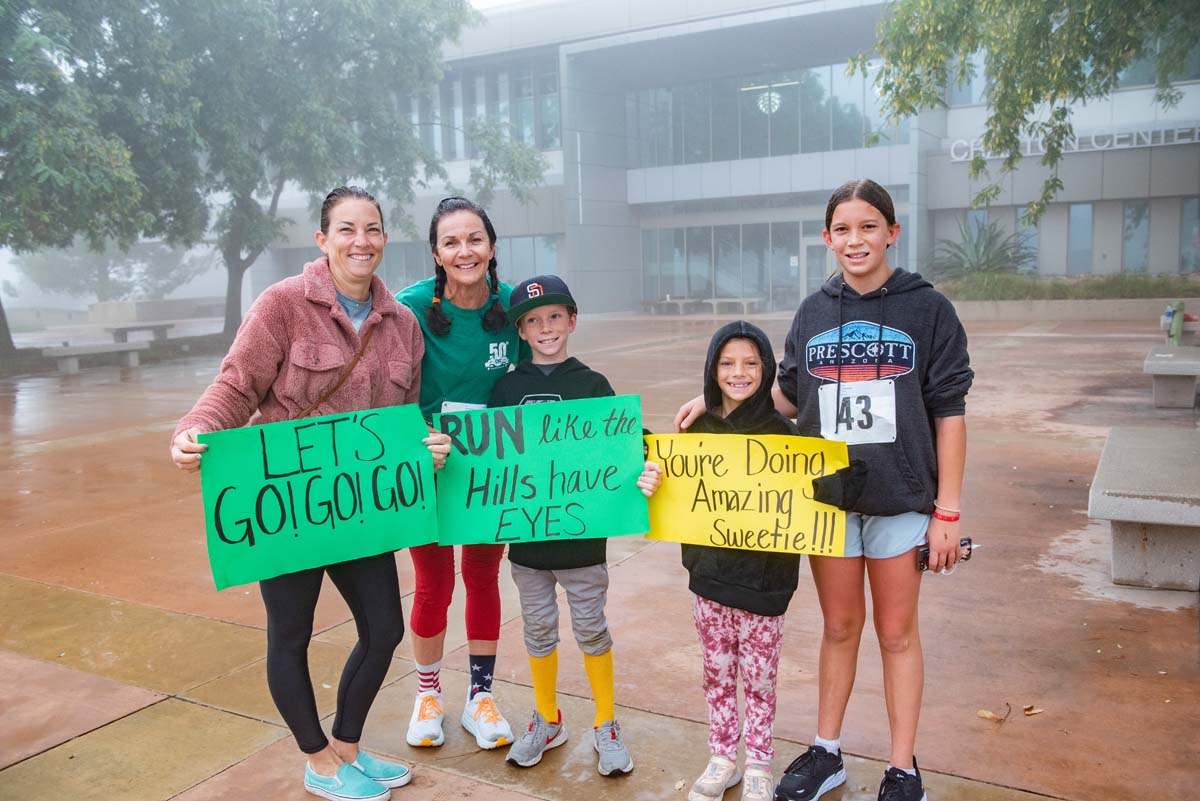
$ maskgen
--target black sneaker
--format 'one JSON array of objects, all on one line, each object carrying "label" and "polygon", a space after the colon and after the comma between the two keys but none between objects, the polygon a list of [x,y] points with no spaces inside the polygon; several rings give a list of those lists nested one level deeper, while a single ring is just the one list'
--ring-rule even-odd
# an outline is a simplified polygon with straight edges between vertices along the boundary
[{"label": "black sneaker", "polygon": [[841,754],[831,754],[823,747],[814,745],[792,762],[786,769],[775,791],[775,801],[815,801],[825,793],[846,782],[846,775]]},{"label": "black sneaker", "polygon": [[927,801],[927,797],[924,791],[920,772],[914,756],[913,765],[916,775],[910,775],[901,769],[893,767],[887,769],[880,787],[877,801]]}]

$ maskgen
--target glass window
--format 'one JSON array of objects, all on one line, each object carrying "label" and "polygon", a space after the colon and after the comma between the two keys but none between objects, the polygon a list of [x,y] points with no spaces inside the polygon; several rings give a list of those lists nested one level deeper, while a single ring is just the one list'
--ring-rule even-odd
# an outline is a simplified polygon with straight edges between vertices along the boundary
[{"label": "glass window", "polygon": [[424,147],[432,153],[440,146],[437,140],[437,130],[432,95],[424,94],[417,99],[420,139]]},{"label": "glass window", "polygon": [[800,73],[801,133],[801,152],[821,152],[830,150],[831,133],[830,110],[831,74],[827,66],[806,70]]},{"label": "glass window", "polygon": [[538,146],[543,149],[556,149],[561,147],[559,82],[557,61],[547,60],[539,64],[538,81]]},{"label": "glass window", "polygon": [[[681,135],[683,150],[683,163],[697,163],[711,161],[711,140],[709,110],[709,91],[706,84],[694,84],[678,88],[675,97],[682,103],[681,112],[677,117],[682,125]],[[680,137],[676,137],[676,142],[680,141]]]},{"label": "glass window", "polygon": [[894,125],[889,125],[883,110],[883,102],[876,82],[881,66],[881,61],[872,61],[868,65],[864,80],[864,134],[872,133],[879,135],[878,146],[889,145],[908,144],[909,122],[907,118]]},{"label": "glass window", "polygon": [[824,228],[824,219],[819,220],[807,220],[802,222],[802,235],[806,238],[821,238]]},{"label": "glass window", "polygon": [[741,80],[739,88],[739,117],[741,144],[741,158],[763,157],[769,155],[769,127],[770,115],[777,102],[766,74]]},{"label": "glass window", "polygon": [[1081,204],[1071,204],[1069,208],[1068,231],[1067,275],[1089,274],[1092,270],[1092,206],[1089,202]]},{"label": "glass window", "polygon": [[1122,272],[1146,272],[1148,259],[1149,231],[1149,218],[1150,210],[1149,203],[1144,201],[1127,201],[1124,205],[1124,216],[1122,234]]},{"label": "glass window", "polygon": [[497,262],[497,271],[499,276],[507,283],[513,284],[512,276],[515,272],[512,256],[511,238],[497,238],[496,247],[494,257]]},{"label": "glass window", "polygon": [[662,229],[659,233],[660,290],[664,297],[687,298],[685,266],[685,229]]},{"label": "glass window", "polygon": [[829,265],[829,250],[825,244],[806,244],[805,248],[806,258],[806,278],[805,287],[807,295],[819,290],[822,285],[832,272]]},{"label": "glass window", "polygon": [[770,244],[770,225],[766,223],[741,225],[741,255],[742,297],[768,298],[769,293],[769,272],[768,259]]},{"label": "glass window", "polygon": [[494,121],[502,125],[507,137],[511,137],[509,99],[509,90],[508,73],[504,70],[499,70],[487,76],[486,83],[486,99],[489,117]]},{"label": "glass window", "polygon": [[1182,205],[1182,212],[1180,242],[1180,272],[1187,273],[1200,272],[1200,197],[1184,198]]},{"label": "glass window", "polygon": [[650,160],[646,166],[666,166],[673,163],[672,121],[673,98],[670,89],[655,89],[648,92],[648,116],[647,120]]},{"label": "glass window", "polygon": [[833,150],[863,148],[864,117],[863,80],[862,74],[847,75],[847,64],[837,64],[832,66],[832,98],[831,103],[832,125],[832,146]]},{"label": "glass window", "polygon": [[967,209],[965,217],[966,229],[968,233],[972,233],[980,231],[986,228],[988,224],[988,208],[980,209]]},{"label": "glass window", "polygon": [[512,101],[512,121],[516,138],[520,141],[530,145],[535,144],[534,133],[534,102],[533,75],[531,66],[523,63],[515,68],[513,76]]},{"label": "glass window", "polygon": [[694,298],[705,298],[712,297],[712,227],[687,227],[687,260],[688,296]]},{"label": "glass window", "polygon": [[773,109],[769,115],[770,137],[770,151],[772,156],[795,154],[799,152],[799,137],[800,117],[799,100],[800,96],[798,72],[786,72],[775,76],[770,88],[769,106]]},{"label": "glass window", "polygon": [[1017,266],[1021,272],[1036,273],[1038,269],[1038,255],[1040,244],[1038,227],[1027,222],[1028,206],[1023,208],[1015,207],[1016,223],[1015,228],[1022,242],[1028,250],[1028,258],[1021,264]]},{"label": "glass window", "polygon": [[511,255],[508,267],[504,272],[507,282],[511,284],[531,277],[536,274],[535,267],[534,237],[510,237],[511,249]]},{"label": "glass window", "polygon": [[801,292],[799,263],[800,257],[800,227],[798,222],[771,224],[771,239],[770,262],[771,279],[770,290],[771,306],[772,310],[787,309],[795,309],[799,304]]},{"label": "glass window", "polygon": [[539,236],[534,238],[534,264],[535,274],[543,275],[550,274],[557,274],[558,270],[557,256],[561,238],[560,234],[559,235]]},{"label": "glass window", "polygon": [[649,301],[661,299],[661,295],[659,291],[658,230],[642,230],[643,300]]},{"label": "glass window", "polygon": [[736,225],[715,226],[713,230],[715,253],[715,282],[714,297],[740,297],[742,293],[742,283],[740,259],[740,227]]},{"label": "glass window", "polygon": [[443,80],[440,87],[440,107],[442,111],[442,123],[440,127],[442,142],[442,155],[447,161],[465,157],[462,82],[456,78]]},{"label": "glass window", "polygon": [[710,82],[710,105],[712,116],[712,137],[713,159],[718,161],[738,159],[740,154],[738,121],[739,83],[734,79],[721,79]]},{"label": "glass window", "polygon": [[[947,101],[950,106],[956,106],[980,104],[986,101],[986,74],[984,54],[979,50],[970,59],[972,75],[959,84],[953,84],[949,87]],[[950,80],[952,80],[957,65],[953,62],[950,66]]]}]

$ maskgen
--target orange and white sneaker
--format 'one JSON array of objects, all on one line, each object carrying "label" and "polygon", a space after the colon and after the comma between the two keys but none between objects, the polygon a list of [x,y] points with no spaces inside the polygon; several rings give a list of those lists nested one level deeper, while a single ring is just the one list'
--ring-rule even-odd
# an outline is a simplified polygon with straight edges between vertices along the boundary
[{"label": "orange and white sneaker", "polygon": [[444,716],[440,692],[429,690],[418,693],[405,740],[409,745],[417,747],[441,746],[444,742],[443,722]]},{"label": "orange and white sneaker", "polygon": [[496,707],[492,694],[488,692],[478,692],[467,703],[462,714],[461,722],[464,728],[474,736],[479,747],[486,750],[493,749],[513,742],[514,736],[510,725]]}]

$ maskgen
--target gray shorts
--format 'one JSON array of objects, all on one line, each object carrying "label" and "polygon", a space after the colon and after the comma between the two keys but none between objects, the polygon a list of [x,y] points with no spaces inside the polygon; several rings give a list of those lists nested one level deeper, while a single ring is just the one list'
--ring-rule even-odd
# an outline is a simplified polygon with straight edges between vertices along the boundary
[{"label": "gray shorts", "polygon": [[545,570],[530,568],[510,562],[512,577],[519,592],[524,628],[524,638],[527,651],[533,657],[544,657],[554,651],[559,641],[559,616],[556,585],[561,585],[566,592],[574,635],[581,649],[585,654],[597,656],[608,652],[613,647],[604,612],[609,582],[607,564],[561,570]]},{"label": "gray shorts", "polygon": [[926,535],[931,517],[914,511],[893,516],[872,516],[849,512],[846,516],[845,557],[864,556],[869,559],[886,559],[895,557],[927,543]]}]

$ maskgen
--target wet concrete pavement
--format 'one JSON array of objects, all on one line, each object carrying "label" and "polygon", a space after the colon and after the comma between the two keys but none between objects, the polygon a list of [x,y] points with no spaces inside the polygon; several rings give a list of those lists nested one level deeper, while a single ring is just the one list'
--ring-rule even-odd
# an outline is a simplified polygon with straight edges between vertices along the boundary
[{"label": "wet concrete pavement", "polygon": [[[213,591],[204,548],[198,480],[173,469],[166,454],[169,433],[215,372],[215,356],[135,368],[91,368],[74,377],[43,376],[0,381],[0,701],[0,799],[300,799],[302,760],[266,693],[264,612],[254,586]],[[969,450],[962,530],[986,546],[952,577],[928,577],[921,606],[927,683],[917,751],[932,799],[1167,799],[1192,797],[1200,774],[1195,758],[1200,709],[1197,594],[1116,587],[1108,580],[1108,527],[1086,518],[1088,486],[1109,426],[1130,424],[1195,429],[1195,411],[1154,410],[1141,359],[1159,336],[1154,323],[968,324],[976,382],[968,401]],[[610,781],[595,774],[588,685],[565,621],[559,687],[571,740],[530,771],[506,766],[502,753],[477,751],[455,722],[467,676],[460,589],[452,612],[444,674],[448,701],[447,743],[439,749],[412,749],[402,742],[415,686],[409,643],[402,643],[363,737],[366,747],[417,764],[416,781],[394,797],[430,799],[682,799],[707,757],[699,654],[676,545],[626,538],[611,542],[610,619],[615,641],[618,712],[638,765],[632,776]],[[618,392],[641,394],[647,426],[666,432],[678,403],[698,393],[705,350],[717,318],[584,317],[572,339],[572,353],[607,375]],[[804,568],[788,617],[780,676],[776,775],[814,734],[820,613]],[[877,643],[868,630],[843,737],[851,780],[831,800],[873,799],[889,748]],[[355,636],[348,611],[328,583],[319,606],[311,661],[321,714],[332,714],[338,673]],[[497,697],[516,727],[525,723],[532,701],[515,592],[505,576]],[[790,319],[772,315],[756,318],[780,348]],[[406,610],[413,587],[411,564],[404,552],[397,555]],[[980,708],[1002,715],[1012,713],[1003,725],[977,718]],[[1025,703],[1046,711],[1026,718]]]}]

